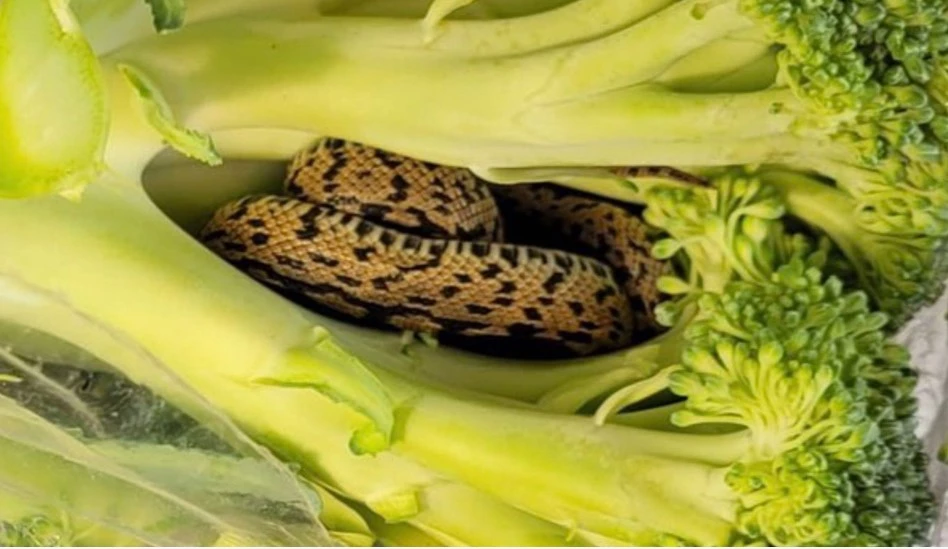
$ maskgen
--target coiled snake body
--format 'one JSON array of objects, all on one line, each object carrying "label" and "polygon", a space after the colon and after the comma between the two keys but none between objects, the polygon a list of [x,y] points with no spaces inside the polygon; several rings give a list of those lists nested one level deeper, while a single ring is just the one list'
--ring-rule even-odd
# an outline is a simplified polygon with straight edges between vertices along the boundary
[{"label": "coiled snake body", "polygon": [[[644,222],[622,207],[546,185],[518,185],[495,189],[462,169],[439,166],[349,142],[329,138],[293,159],[286,180],[287,196],[249,196],[223,206],[214,215],[200,236],[210,248],[255,278],[356,318],[369,318],[404,330],[551,342],[581,354],[626,345],[638,334],[653,328],[652,310],[659,298],[654,282],[667,265],[651,257]],[[603,261],[572,252],[506,242],[502,210],[529,217],[530,224],[573,244],[567,248],[595,252]]]}]

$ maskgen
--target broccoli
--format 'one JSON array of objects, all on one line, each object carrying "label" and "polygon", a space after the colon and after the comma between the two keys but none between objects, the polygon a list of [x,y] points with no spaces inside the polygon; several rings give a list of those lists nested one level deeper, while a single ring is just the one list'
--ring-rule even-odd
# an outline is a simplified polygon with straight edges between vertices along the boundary
[{"label": "broccoli", "polygon": [[[902,348],[887,342],[881,330],[885,315],[870,312],[865,294],[844,292],[839,282],[797,262],[778,270],[770,286],[736,281],[722,294],[702,295],[697,319],[689,328],[682,360],[671,375],[671,390],[687,400],[668,417],[673,427],[658,431],[626,426],[586,434],[615,457],[601,486],[586,487],[602,505],[596,519],[625,534],[616,538],[651,545],[669,542],[668,535],[689,544],[849,545],[912,544],[924,539],[935,511],[925,478],[925,456],[914,434],[914,377]],[[433,467],[447,467],[470,483],[484,483],[514,499],[520,490],[535,490],[562,509],[576,504],[561,493],[575,487],[555,483],[553,478],[566,478],[591,446],[572,439],[564,423],[553,442],[535,434],[547,431],[530,426],[531,436],[520,442],[521,429],[534,423],[503,419],[504,413],[491,410],[484,426],[468,424],[471,417],[488,413],[449,413],[450,408],[431,409],[432,417],[422,420],[423,401],[407,412],[402,437],[395,447]],[[505,448],[520,446],[575,461],[574,466],[540,472],[506,459]],[[419,425],[460,436],[452,445],[426,440]],[[490,456],[459,468],[451,464],[490,447]],[[717,434],[689,434],[689,426],[717,426]],[[635,423],[635,417],[637,413],[626,414],[625,423]]]},{"label": "broccoli", "polygon": [[[890,312],[894,317],[890,328],[898,328],[907,320],[910,314],[939,297],[948,267],[948,240],[939,236],[938,221],[933,215],[943,215],[933,210],[938,190],[933,188],[912,197],[895,190],[877,186],[872,191],[879,203],[875,205],[864,204],[856,209],[845,190],[824,184],[811,174],[779,169],[771,169],[760,174],[761,179],[768,185],[780,191],[789,211],[816,230],[829,236],[848,259],[847,267],[855,271],[855,276],[883,310]],[[948,182],[948,174],[939,181]],[[937,206],[938,211],[945,210],[945,206]]]},{"label": "broccoli", "polygon": [[[262,11],[253,18],[199,20],[168,35],[136,41],[105,56],[106,62],[134,66],[162,89],[177,90],[168,100],[187,125],[207,132],[238,127],[282,128],[354,140],[434,162],[469,167],[487,175],[491,170],[669,164],[698,170],[742,164],[778,165],[821,176],[823,184],[842,189],[848,215],[868,236],[843,243],[863,285],[897,326],[941,289],[947,271],[924,251],[891,259],[880,253],[875,263],[858,260],[873,253],[876,239],[908,240],[907,250],[940,248],[948,231],[945,146],[948,128],[944,58],[948,49],[948,19],[943,1],[933,0],[896,4],[829,0],[801,3],[789,0],[654,0],[630,3],[622,0],[582,0],[525,17],[479,21],[439,19],[453,4],[438,3],[426,22],[426,34],[411,19],[301,16],[293,21]],[[207,63],[179,63],[199,48]],[[400,90],[380,100],[378,86]],[[806,217],[808,212],[791,210],[793,216]],[[248,90],[234,97],[225,91]]]},{"label": "broccoli", "polygon": [[[934,511],[925,480],[925,455],[915,435],[914,373],[907,365],[906,351],[884,339],[884,315],[868,312],[864,293],[843,293],[838,279],[821,280],[817,270],[800,268],[798,263],[781,269],[773,286],[736,283],[727,294],[703,296],[702,317],[689,330],[689,346],[683,354],[685,369],[672,375],[672,390],[688,398],[686,407],[673,415],[672,421],[681,426],[724,423],[745,427],[753,434],[752,453],[760,462],[740,464],[728,472],[727,481],[749,507],[739,519],[746,532],[764,536],[774,544],[826,544],[910,544],[924,537]],[[794,518],[773,529],[775,517]]]},{"label": "broccoli", "polygon": [[[922,120],[913,95],[888,89],[837,93],[802,52],[824,45],[816,37],[858,37],[854,49],[881,64],[900,42],[821,21],[819,4],[803,14],[814,19],[804,32],[764,39],[784,17],[779,7],[731,2],[583,0],[526,18],[433,22],[431,42],[411,19],[318,17],[246,2],[230,13],[179,19],[161,36],[142,36],[135,25],[123,26],[111,43],[98,34],[87,40],[85,21],[109,22],[103,10],[78,19],[58,0],[2,0],[0,15],[0,95],[0,259],[0,319],[60,339],[140,383],[207,425],[218,426],[221,415],[325,490],[342,523],[352,522],[354,509],[380,538],[474,545],[759,544],[909,544],[922,542],[933,519],[924,456],[914,432],[914,376],[903,349],[885,340],[886,314],[873,312],[865,293],[851,290],[821,271],[832,251],[788,230],[781,217],[799,203],[791,190],[767,180],[771,169],[810,176],[793,153],[812,148],[799,131],[831,140],[808,157],[852,205],[864,199],[824,165],[841,165],[839,143],[849,143],[860,173],[885,174],[889,159],[906,157],[910,173],[934,173],[924,138],[868,163],[867,150],[839,133],[890,115]],[[147,166],[167,146],[213,165],[235,155],[269,158],[288,141],[311,139],[316,134],[337,135],[433,161],[485,169],[565,170],[643,163],[676,163],[700,171],[761,162],[761,171],[728,168],[709,190],[651,184],[629,189],[647,206],[647,220],[667,233],[655,251],[680,263],[680,276],[661,282],[673,297],[664,308],[670,332],[626,354],[586,359],[547,373],[515,361],[481,358],[489,377],[511,365],[508,390],[527,389],[565,406],[555,411],[528,402],[421,381],[409,373],[414,360],[384,345],[400,338],[320,317],[268,291],[211,254],[166,217],[138,185]],[[743,45],[760,61],[794,83],[748,91],[755,77],[721,59],[714,74],[694,77],[702,56]],[[661,85],[661,74],[677,62],[675,81],[743,88],[704,94]],[[634,412],[625,406],[664,388],[678,399],[667,406]],[[451,368],[452,350],[429,347],[415,356],[428,369]],[[863,244],[854,229],[825,230],[845,253]],[[592,395],[605,398],[594,417],[562,412],[573,403],[589,404]],[[614,61],[642,44],[662,53],[627,64]],[[883,188],[904,195],[923,182],[882,180]],[[925,7],[913,4],[903,20],[925,21]],[[941,98],[938,71],[924,93]],[[891,93],[900,104],[876,108],[874,101]],[[937,116],[918,125],[923,134],[938,127]],[[840,70],[848,78],[859,71],[858,59]],[[919,79],[918,63],[905,61],[907,75]],[[871,213],[848,218],[874,227]],[[914,226],[881,234],[916,235]],[[923,236],[940,240],[937,221]],[[615,366],[630,359],[632,373]]]}]

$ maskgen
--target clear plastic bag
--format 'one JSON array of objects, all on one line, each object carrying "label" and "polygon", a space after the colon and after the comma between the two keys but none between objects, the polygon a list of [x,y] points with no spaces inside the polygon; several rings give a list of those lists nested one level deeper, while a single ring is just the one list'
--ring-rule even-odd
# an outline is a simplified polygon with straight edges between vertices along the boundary
[{"label": "clear plastic bag", "polygon": [[[76,314],[53,296],[43,295],[12,279],[0,277],[0,546],[337,546],[341,538],[354,545],[369,545],[372,540],[357,517],[333,539],[318,517],[331,496],[304,480],[182,384],[159,363],[142,354],[118,334]],[[112,338],[112,357],[136,357],[135,374],[175,387],[175,405],[161,399],[102,360],[39,329],[43,315],[56,315],[57,325],[85,331],[91,337]]]}]

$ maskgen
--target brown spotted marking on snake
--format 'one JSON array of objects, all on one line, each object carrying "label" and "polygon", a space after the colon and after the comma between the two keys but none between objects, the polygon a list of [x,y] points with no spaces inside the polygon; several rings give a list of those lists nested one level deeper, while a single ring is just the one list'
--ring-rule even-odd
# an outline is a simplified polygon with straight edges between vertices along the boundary
[{"label": "brown spotted marking on snake", "polygon": [[[627,250],[603,254],[608,262],[631,271],[618,278],[611,266],[590,257],[547,248],[498,242],[503,232],[500,215],[489,186],[466,170],[435,165],[340,140],[328,139],[296,157],[288,170],[286,186],[289,196],[250,196],[219,208],[201,235],[210,248],[255,278],[357,318],[370,318],[400,329],[471,336],[493,336],[555,342],[581,354],[628,345],[639,327],[630,300],[657,302],[654,285],[661,264],[647,256],[647,240],[630,213],[619,217],[615,211],[590,211],[579,217],[581,239],[603,234],[605,248],[613,245],[627,246]],[[605,220],[589,224],[584,220],[611,213],[616,217],[614,228]],[[571,214],[568,200],[553,217],[562,219]]]},{"label": "brown spotted marking on snake", "polygon": [[288,194],[302,200],[327,206],[425,237],[501,241],[503,237],[501,218],[487,186],[472,176],[468,171],[407,158],[355,143],[328,138],[319,146],[295,157],[289,168],[285,183]]}]

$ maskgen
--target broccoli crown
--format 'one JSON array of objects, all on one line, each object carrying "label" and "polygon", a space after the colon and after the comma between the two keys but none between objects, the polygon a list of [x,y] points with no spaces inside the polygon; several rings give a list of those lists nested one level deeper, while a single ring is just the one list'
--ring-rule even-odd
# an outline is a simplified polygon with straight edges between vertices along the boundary
[{"label": "broccoli crown", "polygon": [[[875,170],[848,167],[840,172],[835,189],[807,175],[783,170],[766,170],[760,174],[767,184],[781,189],[791,215],[826,233],[846,256],[856,278],[878,307],[890,317],[890,328],[898,328],[920,308],[934,301],[942,294],[948,271],[948,172],[935,176],[935,164],[899,163],[889,172],[907,174],[900,184],[891,184]],[[828,272],[842,274],[831,267]]]},{"label": "broccoli crown", "polygon": [[732,282],[723,293],[702,295],[699,315],[688,329],[680,369],[671,375],[670,389],[687,399],[685,407],[672,417],[676,425],[729,424],[745,427],[752,437],[751,449],[725,475],[740,504],[734,543],[762,543],[774,545],[907,545],[922,541],[932,521],[934,505],[925,474],[925,457],[914,431],[914,378],[904,349],[886,340],[882,327],[888,322],[884,314],[870,311],[864,292],[845,293],[839,279],[823,277],[820,271],[797,260],[775,271],[769,284]]},{"label": "broccoli crown", "polygon": [[830,115],[852,124],[850,131],[860,134],[867,156],[883,155],[891,146],[915,157],[928,158],[939,155],[944,143],[939,138],[948,122],[944,107],[930,89],[933,79],[937,85],[940,61],[948,51],[948,9],[942,0],[866,0],[850,1],[828,0],[741,0],[742,11],[760,23],[774,41],[783,47],[780,56],[782,72],[788,83],[823,117]]},{"label": "broccoli crown", "polygon": [[805,137],[815,134],[831,137],[827,152],[804,155],[803,165],[830,177],[855,199],[856,220],[863,230],[882,237],[870,239],[882,243],[883,254],[903,240],[905,249],[883,259],[862,277],[876,302],[899,323],[941,292],[948,268],[939,257],[948,235],[948,120],[948,76],[944,63],[948,56],[948,5],[942,0],[742,0],[743,11],[759,22],[782,48],[779,55],[782,77],[805,105],[796,130]]}]

